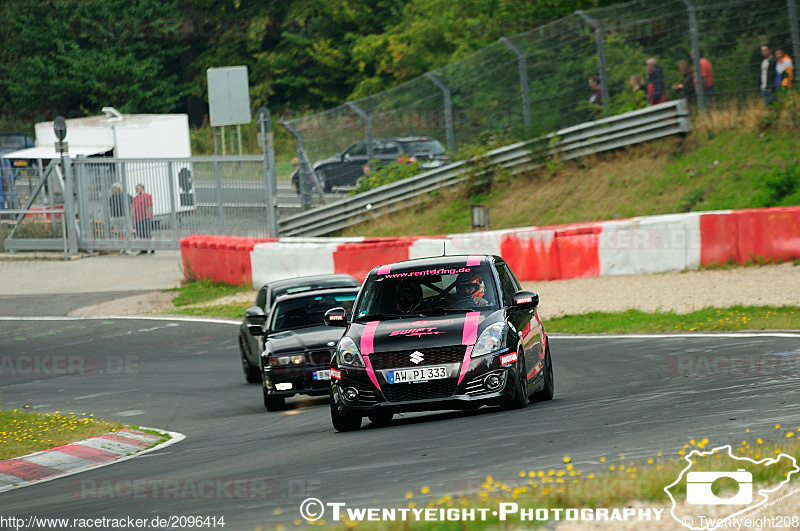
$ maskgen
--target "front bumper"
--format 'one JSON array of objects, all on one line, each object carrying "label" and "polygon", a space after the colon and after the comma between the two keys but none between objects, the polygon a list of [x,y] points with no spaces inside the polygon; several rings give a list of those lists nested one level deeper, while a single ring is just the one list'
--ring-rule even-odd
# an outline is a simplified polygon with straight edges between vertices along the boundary
[{"label": "front bumper", "polygon": [[[273,396],[291,397],[297,394],[316,396],[328,395],[330,391],[330,380],[314,380],[313,375],[314,371],[329,370],[329,364],[316,366],[305,365],[300,367],[266,367],[263,372],[263,384],[268,393]],[[290,389],[278,389],[288,384],[292,384]]]},{"label": "front bumper", "polygon": [[[513,397],[519,376],[516,364],[505,366],[500,365],[500,357],[509,352],[507,350],[479,358],[470,359],[470,366],[459,383],[461,363],[447,364],[448,378],[418,383],[388,383],[387,370],[373,371],[377,387],[364,368],[341,368],[341,379],[332,380],[333,402],[341,414],[365,416],[382,412],[403,412],[445,410],[464,410],[475,409],[483,405],[495,405]],[[501,385],[493,388],[486,383],[493,374],[501,379]],[[355,399],[349,399],[344,395],[349,388],[351,396],[354,388],[357,395]]]}]

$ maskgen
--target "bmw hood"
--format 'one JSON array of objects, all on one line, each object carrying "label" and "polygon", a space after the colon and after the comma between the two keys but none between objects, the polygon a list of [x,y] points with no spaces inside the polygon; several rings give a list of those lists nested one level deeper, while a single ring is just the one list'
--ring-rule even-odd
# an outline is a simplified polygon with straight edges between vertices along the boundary
[{"label": "bmw hood", "polygon": [[313,327],[287,331],[278,333],[270,336],[267,340],[268,348],[271,353],[278,354],[282,353],[330,349],[334,347],[342,335],[342,328],[338,328],[323,325]]},{"label": "bmw hood", "polygon": [[438,316],[427,318],[397,319],[384,321],[358,322],[351,324],[347,335],[356,342],[362,355],[368,355],[374,352],[387,352],[412,349],[429,348],[457,345],[474,345],[479,333],[487,326],[498,320],[502,321],[503,311],[475,311],[462,314]]}]

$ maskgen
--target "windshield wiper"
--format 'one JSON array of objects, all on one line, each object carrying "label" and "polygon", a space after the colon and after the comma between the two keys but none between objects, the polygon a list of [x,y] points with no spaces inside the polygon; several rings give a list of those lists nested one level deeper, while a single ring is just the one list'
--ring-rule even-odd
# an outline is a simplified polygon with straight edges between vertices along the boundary
[{"label": "windshield wiper", "polygon": [[414,318],[427,316],[424,313],[418,312],[417,313],[399,314],[376,314],[368,315],[357,317],[356,321],[372,321],[392,319]]}]

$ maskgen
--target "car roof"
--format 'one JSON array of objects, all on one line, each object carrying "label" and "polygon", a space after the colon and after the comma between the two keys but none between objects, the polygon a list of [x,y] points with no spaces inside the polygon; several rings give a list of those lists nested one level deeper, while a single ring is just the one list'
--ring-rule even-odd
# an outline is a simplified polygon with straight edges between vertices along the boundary
[{"label": "car roof", "polygon": [[273,306],[278,303],[290,300],[303,298],[311,296],[323,295],[338,292],[357,294],[360,288],[356,287],[331,287],[323,289],[305,291],[289,294],[280,295],[273,302]]},{"label": "car roof", "polygon": [[355,278],[350,275],[344,274],[327,274],[325,275],[316,275],[290,278],[273,281],[265,284],[262,288],[267,287],[271,289],[292,287],[293,286],[303,286],[308,284],[312,284],[316,282],[329,282],[342,281],[343,287],[347,287],[347,283],[352,282],[351,286],[359,286],[360,284]]},{"label": "car roof", "polygon": [[442,256],[416,259],[397,262],[391,264],[387,264],[374,268],[370,273],[370,275],[382,268],[387,268],[391,273],[399,272],[414,271],[423,268],[460,268],[465,266],[468,261],[477,260],[479,265],[486,265],[490,262],[498,261],[501,258],[490,255],[446,255]]}]

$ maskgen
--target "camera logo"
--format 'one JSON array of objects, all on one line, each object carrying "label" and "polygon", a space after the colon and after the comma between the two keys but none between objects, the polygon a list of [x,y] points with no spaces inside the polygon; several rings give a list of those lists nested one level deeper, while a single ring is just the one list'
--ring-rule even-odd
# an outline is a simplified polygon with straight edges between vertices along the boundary
[{"label": "camera logo", "polygon": [[[686,498],[687,503],[695,505],[720,505],[751,504],[753,499],[752,474],[741,468],[736,472],[689,472],[687,475]],[[739,489],[735,496],[728,498],[722,498],[715,495],[712,491],[712,483],[721,478],[729,478],[738,484]]]}]

